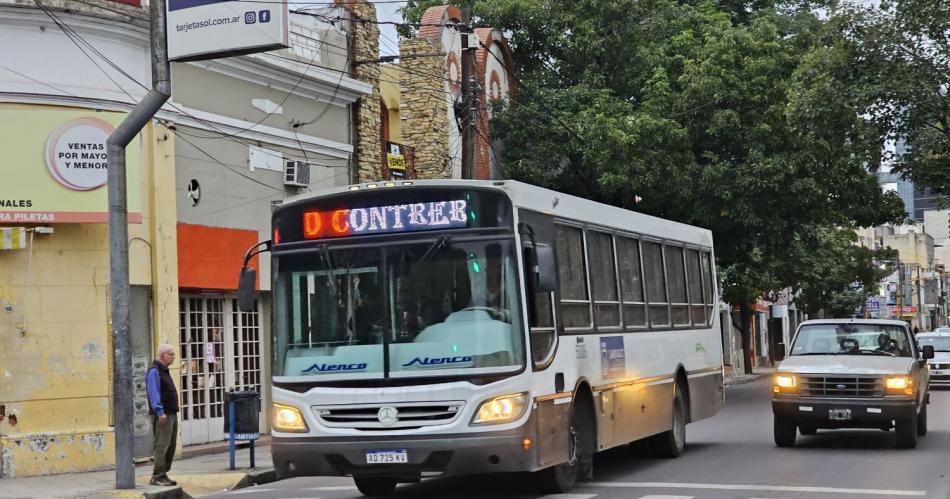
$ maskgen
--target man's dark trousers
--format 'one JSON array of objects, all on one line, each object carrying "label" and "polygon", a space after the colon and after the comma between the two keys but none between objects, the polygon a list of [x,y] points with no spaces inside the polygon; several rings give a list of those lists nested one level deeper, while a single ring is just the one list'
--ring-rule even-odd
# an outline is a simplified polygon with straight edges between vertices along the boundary
[{"label": "man's dark trousers", "polygon": [[150,415],[151,422],[153,430],[154,450],[153,454],[155,459],[152,477],[158,477],[162,476],[170,470],[174,456],[177,442],[178,424],[178,417],[177,413],[166,414],[167,418],[165,424],[159,424],[159,416],[154,414]]}]

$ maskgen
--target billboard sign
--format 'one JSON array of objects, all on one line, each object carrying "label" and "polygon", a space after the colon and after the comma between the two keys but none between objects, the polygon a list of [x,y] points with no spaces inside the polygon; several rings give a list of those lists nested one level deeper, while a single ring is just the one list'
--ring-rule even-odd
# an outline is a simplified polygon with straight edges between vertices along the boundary
[{"label": "billboard sign", "polygon": [[279,1],[258,3],[233,0],[167,0],[168,58],[172,61],[182,61],[212,59],[273,50],[289,47],[288,14],[288,3]]},{"label": "billboard sign", "polygon": [[[78,110],[52,110],[30,107],[0,109],[0,147],[4,152],[3,179],[0,183],[0,224],[59,223],[108,223],[107,164],[106,141],[111,132],[126,117],[124,113],[101,112]],[[139,140],[133,140],[126,149],[128,210],[130,222],[141,223],[140,146]]]}]

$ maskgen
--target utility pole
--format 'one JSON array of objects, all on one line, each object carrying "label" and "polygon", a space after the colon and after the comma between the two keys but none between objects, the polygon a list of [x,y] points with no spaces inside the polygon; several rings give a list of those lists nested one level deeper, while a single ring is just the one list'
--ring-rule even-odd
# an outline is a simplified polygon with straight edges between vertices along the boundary
[{"label": "utility pole", "polygon": [[470,26],[470,9],[466,8],[462,10],[462,23],[460,27],[462,40],[461,49],[462,56],[461,67],[461,90],[463,102],[462,111],[462,153],[461,178],[470,179],[474,178],[475,139],[476,135],[475,118],[477,101],[474,94],[478,86],[474,81],[474,57],[479,44],[471,42],[475,37]]},{"label": "utility pole", "polygon": [[110,277],[113,348],[113,394],[116,489],[135,489],[133,425],[133,392],[131,355],[129,262],[128,253],[128,219],[125,148],[170,97],[171,90],[166,38],[166,0],[150,0],[150,36],[152,67],[152,88],[145,97],[128,115],[107,140],[108,185]]}]

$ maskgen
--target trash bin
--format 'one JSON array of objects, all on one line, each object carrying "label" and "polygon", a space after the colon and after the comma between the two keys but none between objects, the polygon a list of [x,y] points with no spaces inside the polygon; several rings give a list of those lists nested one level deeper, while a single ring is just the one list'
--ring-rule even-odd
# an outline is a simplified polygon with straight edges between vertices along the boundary
[{"label": "trash bin", "polygon": [[259,429],[260,401],[260,394],[255,391],[231,391],[224,394],[224,431],[227,435],[230,431],[230,411],[229,406],[232,400],[235,406],[235,433],[239,434],[258,433]]}]

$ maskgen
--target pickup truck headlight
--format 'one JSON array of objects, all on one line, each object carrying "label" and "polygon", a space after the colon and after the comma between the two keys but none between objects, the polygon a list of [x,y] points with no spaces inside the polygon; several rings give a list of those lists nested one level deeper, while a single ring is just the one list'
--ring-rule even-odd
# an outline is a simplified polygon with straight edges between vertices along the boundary
[{"label": "pickup truck headlight", "polygon": [[497,424],[509,422],[516,420],[523,415],[527,407],[528,397],[527,393],[514,394],[497,397],[484,401],[479,407],[474,416],[471,424]]},{"label": "pickup truck headlight", "polygon": [[274,403],[273,406],[273,428],[278,431],[285,432],[291,432],[300,433],[309,432],[308,427],[299,409],[292,406]]},{"label": "pickup truck headlight", "polygon": [[797,392],[798,387],[796,375],[776,375],[773,379],[773,393],[793,393]]},{"label": "pickup truck headlight", "polygon": [[886,378],[886,393],[890,395],[914,395],[913,379],[909,376],[890,376]]}]

